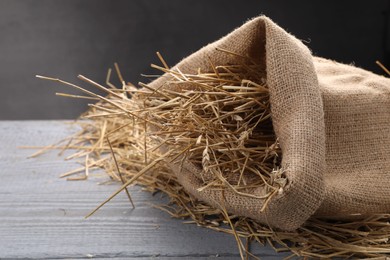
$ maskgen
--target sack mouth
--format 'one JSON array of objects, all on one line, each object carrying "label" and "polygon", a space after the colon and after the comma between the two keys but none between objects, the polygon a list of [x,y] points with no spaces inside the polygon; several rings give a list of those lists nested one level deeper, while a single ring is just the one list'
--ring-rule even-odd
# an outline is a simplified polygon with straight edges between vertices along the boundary
[{"label": "sack mouth", "polygon": [[[149,85],[152,89],[160,89],[164,86],[172,87],[172,82],[175,77],[186,77],[186,74],[195,75],[199,72],[210,71],[210,63],[213,67],[235,65],[239,59],[250,57],[256,61],[259,67],[257,71],[264,72],[269,94],[271,125],[277,138],[283,156],[279,168],[275,169],[273,183],[279,185],[279,189],[271,196],[265,197],[268,187],[262,187],[253,189],[241,194],[228,189],[223,190],[206,187],[205,182],[209,177],[197,165],[188,160],[180,160],[172,163],[172,168],[185,189],[197,198],[216,206],[223,205],[232,213],[253,218],[259,221],[284,230],[293,230],[300,226],[315,212],[322,202],[324,194],[323,172],[325,167],[325,140],[324,119],[321,95],[310,51],[302,43],[282,29],[265,16],[261,16],[250,21],[223,38],[202,48],[173,67],[174,73],[167,73]],[[194,87],[186,82],[181,82],[178,88],[184,91],[189,90]],[[207,157],[216,155],[206,154],[199,164],[204,168]],[[226,52],[235,53],[231,56]],[[250,192],[252,196],[246,195]],[[205,138],[199,135],[200,139]]]}]

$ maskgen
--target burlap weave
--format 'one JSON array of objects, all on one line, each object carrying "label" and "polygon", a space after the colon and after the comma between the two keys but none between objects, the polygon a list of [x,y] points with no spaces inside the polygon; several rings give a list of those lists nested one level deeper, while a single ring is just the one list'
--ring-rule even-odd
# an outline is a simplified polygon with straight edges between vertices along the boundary
[{"label": "burlap weave", "polygon": [[319,80],[319,87],[322,94],[325,116],[326,142],[326,170],[324,174],[325,188],[325,199],[315,215],[323,215],[333,217],[347,217],[351,215],[381,213],[390,213],[390,79],[385,78],[355,67],[320,58],[315,58],[314,62]]},{"label": "burlap weave", "polygon": [[[275,132],[279,139],[283,156],[282,164],[288,183],[281,193],[273,197],[264,212],[260,212],[265,200],[241,196],[227,190],[223,192],[211,189],[196,190],[204,184],[198,177],[200,169],[189,163],[185,163],[182,167],[171,165],[184,188],[196,197],[218,207],[222,205],[231,213],[249,217],[283,230],[293,230],[301,226],[312,215],[347,217],[352,214],[390,213],[390,181],[387,177],[390,172],[390,160],[388,156],[390,149],[390,80],[354,67],[319,58],[313,57],[305,45],[264,16],[260,16],[250,21],[221,39],[202,48],[176,65],[183,73],[195,73],[199,68],[203,71],[209,70],[208,55],[216,65],[234,64],[237,56],[227,54],[215,49],[220,48],[254,58],[263,65],[270,91],[271,111]],[[163,75],[149,85],[153,87],[158,87],[169,82],[170,75]],[[253,191],[254,195],[263,195],[265,191],[260,188]]]}]

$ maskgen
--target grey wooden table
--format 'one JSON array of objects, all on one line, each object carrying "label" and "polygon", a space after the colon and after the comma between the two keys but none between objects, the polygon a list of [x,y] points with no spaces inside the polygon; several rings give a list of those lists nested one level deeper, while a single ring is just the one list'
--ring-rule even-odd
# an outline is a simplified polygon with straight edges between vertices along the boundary
[{"label": "grey wooden table", "polygon": [[[60,174],[80,166],[74,161],[66,161],[54,151],[35,158],[27,158],[34,150],[19,149],[20,146],[40,146],[52,144],[69,135],[76,130],[61,121],[0,121],[0,259],[28,258],[41,259],[118,258],[157,259],[174,259],[178,258],[193,259],[215,258],[220,259],[238,259],[239,257],[235,240],[232,236],[202,228],[195,225],[183,224],[181,220],[171,218],[168,214],[152,207],[150,203],[161,204],[164,200],[158,195],[154,197],[136,187],[130,189],[136,205],[136,209],[131,209],[125,194],[121,194],[86,221],[83,217],[119,187],[118,185],[98,185],[105,177],[95,177],[85,181],[76,181],[70,182],[59,178]],[[252,251],[263,259],[281,259],[285,254],[275,254],[270,247],[253,246]]]}]

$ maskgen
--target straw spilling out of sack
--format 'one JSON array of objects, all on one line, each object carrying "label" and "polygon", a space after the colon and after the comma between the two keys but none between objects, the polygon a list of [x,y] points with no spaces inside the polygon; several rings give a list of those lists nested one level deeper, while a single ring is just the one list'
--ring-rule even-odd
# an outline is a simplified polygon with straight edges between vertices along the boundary
[{"label": "straw spilling out of sack", "polygon": [[[102,168],[114,179],[123,183],[122,188],[101,204],[99,208],[121,191],[126,191],[132,204],[127,186],[134,184],[141,185],[151,192],[162,191],[169,196],[171,204],[158,207],[177,218],[191,218],[188,222],[231,234],[236,238],[241,257],[253,256],[248,250],[248,242],[255,241],[261,244],[267,242],[278,251],[290,251],[292,256],[323,257],[380,257],[390,253],[388,238],[390,232],[389,215],[378,215],[357,221],[343,221],[311,218],[304,226],[293,232],[279,231],[246,217],[229,214],[224,207],[216,208],[194,198],[182,186],[168,165],[173,162],[180,165],[185,161],[190,162],[199,169],[199,177],[204,185],[197,190],[208,189],[229,190],[242,196],[253,197],[264,200],[263,210],[267,205],[267,201],[283,189],[287,183],[280,168],[282,153],[273,129],[268,90],[264,73],[250,57],[243,57],[242,63],[216,66],[209,60],[211,70],[190,74],[181,73],[180,69],[170,69],[159,55],[163,65],[154,67],[170,75],[172,79],[158,89],[153,89],[142,83],[140,89],[124,82],[117,67],[118,77],[124,83],[120,89],[111,84],[108,77],[105,87],[82,76],[79,78],[106,92],[108,96],[101,96],[70,83],[55,78],[39,77],[64,83],[84,92],[85,96],[62,94],[58,95],[97,100],[79,121],[82,131],[57,146],[62,149],[78,149],[73,158],[85,157],[85,167],[63,174],[71,180],[85,179],[92,168]],[[264,194],[254,195],[250,191],[263,186]],[[227,50],[219,50],[230,55],[238,55]]]}]

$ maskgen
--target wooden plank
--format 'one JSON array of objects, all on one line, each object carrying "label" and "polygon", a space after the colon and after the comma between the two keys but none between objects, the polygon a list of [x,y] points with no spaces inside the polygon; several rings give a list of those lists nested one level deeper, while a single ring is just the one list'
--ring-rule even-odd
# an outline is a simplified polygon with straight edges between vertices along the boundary
[{"label": "wooden plank", "polygon": [[[62,173],[80,166],[74,161],[64,161],[64,156],[58,156],[58,152],[50,152],[36,158],[26,158],[34,151],[17,148],[23,145],[49,145],[71,134],[76,129],[66,125],[64,121],[0,121],[0,258],[59,258],[133,258],[146,259],[157,257],[162,259],[181,258],[214,258],[218,256],[227,259],[235,259],[239,256],[235,240],[232,236],[191,225],[183,224],[181,220],[173,219],[163,212],[152,207],[150,203],[161,204],[164,200],[160,195],[154,196],[135,187],[130,188],[137,209],[132,209],[125,195],[121,194],[86,221],[83,217],[120,186],[116,185],[97,185],[108,177],[94,177],[86,181],[71,182],[57,178]],[[280,259],[284,254],[275,254],[271,248],[255,246],[252,251],[268,259]]]}]

